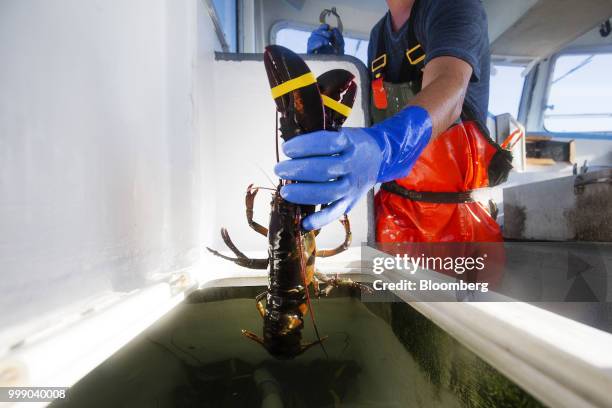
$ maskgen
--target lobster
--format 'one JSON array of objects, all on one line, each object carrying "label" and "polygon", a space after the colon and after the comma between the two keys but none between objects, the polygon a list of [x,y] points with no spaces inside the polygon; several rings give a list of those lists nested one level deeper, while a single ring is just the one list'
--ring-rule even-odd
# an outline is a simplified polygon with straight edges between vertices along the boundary
[{"label": "lobster", "polygon": [[[315,257],[329,257],[344,251],[350,246],[352,237],[348,218],[345,214],[340,220],[345,230],[345,240],[335,249],[321,250],[316,249],[315,238],[321,230],[305,231],[301,225],[301,220],[316,210],[316,206],[294,204],[283,199],[280,194],[281,187],[290,181],[279,180],[279,184],[272,195],[270,219],[268,229],[253,220],[253,204],[259,188],[248,186],[245,199],[247,223],[251,228],[269,239],[268,259],[250,259],[234,245],[225,227],[221,229],[222,239],[237,258],[226,256],[211,248],[206,248],[215,255],[231,261],[241,266],[254,269],[269,269],[267,290],[255,297],[256,308],[263,319],[263,338],[247,330],[242,330],[243,335],[261,345],[276,359],[292,359],[315,345],[320,344],[324,351],[323,341],[327,338],[319,335],[310,303],[309,287],[312,283],[315,296],[328,295],[335,287],[346,286],[370,291],[368,287],[352,280],[326,276],[315,269]],[[277,108],[276,151],[278,162],[278,131],[285,142],[298,135],[319,130],[338,130],[349,115],[355,99],[357,87],[352,73],[338,68],[327,72],[315,79],[305,62],[296,54],[282,46],[272,45],[265,48],[264,63],[272,93]],[[317,340],[302,344],[302,332],[305,316],[309,310]],[[321,289],[320,284],[327,285]]]}]

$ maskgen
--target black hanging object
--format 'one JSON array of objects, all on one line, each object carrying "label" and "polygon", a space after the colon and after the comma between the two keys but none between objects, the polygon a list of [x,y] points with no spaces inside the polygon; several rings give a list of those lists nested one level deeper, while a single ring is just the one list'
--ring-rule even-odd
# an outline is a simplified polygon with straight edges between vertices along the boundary
[{"label": "black hanging object", "polygon": [[599,32],[601,36],[605,38],[605,37],[609,36],[612,31],[612,28],[610,20],[608,20],[601,24]]}]

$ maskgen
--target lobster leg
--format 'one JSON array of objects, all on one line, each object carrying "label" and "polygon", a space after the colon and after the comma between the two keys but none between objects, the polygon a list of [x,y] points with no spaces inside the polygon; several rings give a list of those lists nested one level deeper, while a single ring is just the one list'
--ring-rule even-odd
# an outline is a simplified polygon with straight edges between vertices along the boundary
[{"label": "lobster leg", "polygon": [[245,257],[233,258],[226,256],[211,248],[207,247],[208,250],[213,254],[222,258],[233,262],[240,266],[252,269],[267,269],[268,264],[270,259],[253,259]]},{"label": "lobster leg", "polygon": [[343,225],[345,230],[345,239],[343,243],[337,247],[333,249],[325,250],[316,250],[316,257],[329,257],[335,255],[344,251],[349,248],[352,240],[352,235],[348,218],[345,214],[344,217],[339,220]]},{"label": "lobster leg", "polygon": [[322,344],[328,337],[329,336],[325,336],[320,339],[309,343],[302,344],[301,347],[300,353],[302,353],[307,350],[316,345]]},{"label": "lobster leg", "polygon": [[224,242],[233,253],[239,258],[248,258],[247,256],[238,249],[232,241],[226,228],[221,228],[221,235]]},{"label": "lobster leg", "polygon": [[250,227],[254,230],[262,235],[267,237],[268,233],[268,229],[259,224],[253,220],[254,210],[253,212],[254,200],[256,195],[259,189],[253,188],[252,184],[247,187],[246,197],[245,195],[246,213],[247,221]]},{"label": "lobster leg", "polygon": [[243,329],[242,332],[243,335],[248,338],[263,346],[264,346],[264,340],[260,337],[254,333]]},{"label": "lobster leg", "polygon": [[319,280],[315,279],[312,280],[312,281],[314,292],[315,297],[320,297],[320,284]]},{"label": "lobster leg", "polygon": [[258,311],[262,318],[264,318],[266,313],[265,308],[262,301],[265,296],[266,296],[268,292],[264,291],[255,297],[256,305],[256,307]]},{"label": "lobster leg", "polygon": [[365,285],[354,281],[349,278],[339,278],[338,275],[333,277],[329,277],[321,272],[317,271],[316,270],[315,275],[317,279],[326,284],[326,285],[322,292],[325,296],[329,295],[334,288],[342,287],[343,286],[362,290],[368,293],[372,293],[372,289]]},{"label": "lobster leg", "polygon": [[225,256],[221,254],[217,251],[207,247],[208,250],[215,255],[220,257],[224,259],[232,261],[238,265],[253,269],[266,269],[268,264],[268,259],[253,259],[249,258],[243,253],[238,249],[232,241],[226,228],[221,228],[221,235],[223,240],[228,247],[238,258],[232,258]]}]

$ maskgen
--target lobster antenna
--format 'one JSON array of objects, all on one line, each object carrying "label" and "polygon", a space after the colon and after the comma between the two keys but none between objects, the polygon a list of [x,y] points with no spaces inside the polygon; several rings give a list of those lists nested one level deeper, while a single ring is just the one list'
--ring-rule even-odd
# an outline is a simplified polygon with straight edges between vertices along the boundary
[{"label": "lobster antenna", "polygon": [[254,186],[255,189],[263,190],[276,191],[278,190],[275,188],[274,188],[259,186]]},{"label": "lobster antenna", "polygon": [[[308,286],[306,280],[306,273],[305,275],[306,264],[303,251],[301,249],[303,246],[301,231],[301,212],[298,212],[297,216],[298,242],[300,257],[300,269],[301,275],[305,290],[307,304],[313,326],[317,339],[317,341],[320,345],[327,359],[329,359],[329,356],[323,344],[323,339],[321,337],[315,320],[314,311],[312,307],[310,295]],[[300,208],[298,205],[298,210]]]},{"label": "lobster antenna", "polygon": [[275,126],[275,138],[276,154],[276,158],[277,164],[280,160],[279,153],[279,143],[278,138],[279,140],[278,127],[278,118],[279,112],[277,107],[276,111]]},{"label": "lobster antenna", "polygon": [[[256,166],[263,174],[271,184],[272,186],[272,190],[276,190],[276,187],[273,181],[265,171],[262,167],[257,164],[255,164]],[[265,189],[267,188],[259,187],[257,188]]]}]

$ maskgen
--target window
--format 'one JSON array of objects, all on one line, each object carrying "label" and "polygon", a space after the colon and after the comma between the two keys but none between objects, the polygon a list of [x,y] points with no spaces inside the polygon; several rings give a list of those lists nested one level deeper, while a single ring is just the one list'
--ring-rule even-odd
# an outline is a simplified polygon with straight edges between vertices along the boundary
[{"label": "window", "polygon": [[[284,27],[276,31],[275,39],[275,43],[288,48],[297,53],[306,53],[307,49],[307,42],[312,30],[313,30],[317,27],[310,29],[304,28]],[[351,55],[356,57],[367,64],[367,50],[369,41],[362,39],[351,37],[344,34],[345,48],[345,55]]]},{"label": "window", "polygon": [[490,81],[489,106],[489,111],[494,115],[509,113],[516,118],[518,114],[518,110],[522,93],[524,81],[522,74],[525,68],[523,65],[504,65],[498,64],[492,66]]},{"label": "window", "polygon": [[586,53],[582,54],[569,54],[558,57],[555,62],[546,109],[544,113],[544,127],[550,132],[612,132],[612,81],[610,77],[610,71],[612,67],[612,53]]},{"label": "window", "polygon": [[211,0],[216,14],[217,21],[212,20],[214,23],[220,25],[216,28],[221,31],[218,35],[223,36],[223,38],[219,40],[226,43],[227,51],[232,52],[237,52],[237,42],[236,33],[237,29],[236,22],[237,18],[236,1]]}]

